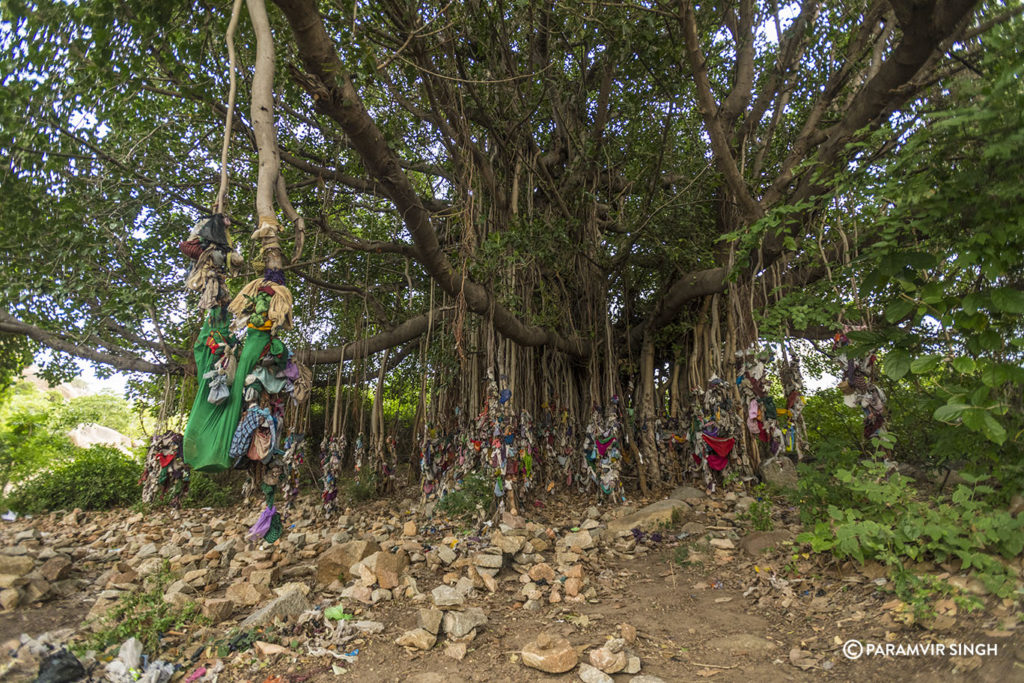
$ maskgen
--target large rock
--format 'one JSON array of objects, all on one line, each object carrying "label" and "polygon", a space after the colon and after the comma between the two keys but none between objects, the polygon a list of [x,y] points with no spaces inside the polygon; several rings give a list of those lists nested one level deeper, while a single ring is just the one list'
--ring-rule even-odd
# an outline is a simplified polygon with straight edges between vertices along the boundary
[{"label": "large rock", "polygon": [[444,614],[443,624],[445,633],[452,639],[456,639],[461,638],[467,635],[476,628],[487,623],[487,617],[481,608],[474,607],[461,611],[449,611]]},{"label": "large rock", "polygon": [[21,593],[15,588],[7,588],[0,591],[0,608],[4,611],[10,611],[17,607],[21,599]]},{"label": "large rock", "polygon": [[627,661],[627,656],[624,651],[612,652],[608,647],[602,647],[590,651],[589,656],[590,664],[607,674],[612,674],[620,672],[625,668]]},{"label": "large rock", "polygon": [[522,661],[524,665],[549,673],[564,673],[574,668],[578,662],[578,653],[567,639],[559,637],[554,637],[547,633],[542,633],[536,640],[526,645],[521,652]]},{"label": "large rock", "polygon": [[367,567],[374,575],[379,586],[384,589],[393,589],[399,587],[402,574],[408,566],[409,560],[407,553],[402,549],[394,553],[382,551],[376,552],[362,560],[363,565]]},{"label": "large rock", "polygon": [[792,460],[785,456],[777,456],[761,462],[761,473],[762,477],[766,483],[783,488],[796,488],[798,483],[798,477],[795,465]]},{"label": "large rock", "polygon": [[565,545],[570,548],[576,548],[580,550],[586,550],[594,547],[594,541],[591,533],[586,529],[581,531],[567,534],[564,539]]},{"label": "large rock", "polygon": [[0,575],[10,575],[16,577],[22,577],[33,569],[34,563],[31,557],[24,556],[0,555]]},{"label": "large rock", "polygon": [[706,497],[706,492],[691,486],[681,486],[672,491],[668,498],[680,500],[698,500]]},{"label": "large rock", "polygon": [[204,601],[202,609],[203,616],[209,618],[213,624],[218,624],[230,618],[234,611],[235,605],[231,599],[224,598],[218,599],[208,599]]},{"label": "large rock", "polygon": [[491,541],[492,545],[498,548],[505,554],[514,555],[520,552],[523,548],[526,539],[520,536],[506,536],[500,531],[496,531],[492,534]]},{"label": "large rock", "polygon": [[380,550],[379,546],[376,541],[357,540],[339,544],[333,545],[321,554],[317,561],[316,582],[321,585],[327,585],[341,577],[345,580],[353,578],[349,571],[351,567],[365,558]]},{"label": "large rock", "polygon": [[453,587],[445,585],[440,585],[431,592],[433,602],[436,607],[444,607],[461,606],[465,601],[465,596]]},{"label": "large rock", "polygon": [[311,608],[310,603],[300,590],[295,590],[273,600],[262,608],[245,619],[238,627],[241,632],[270,623],[275,619],[284,619],[297,616]]},{"label": "large rock", "polygon": [[66,556],[62,555],[58,555],[46,561],[40,568],[40,572],[47,581],[54,582],[67,578],[71,570],[72,564],[71,560]]},{"label": "large rock", "polygon": [[246,581],[239,581],[228,587],[225,597],[238,605],[249,606],[253,606],[258,604],[270,595],[270,591],[264,586],[258,586]]},{"label": "large rock", "polygon": [[689,509],[686,503],[677,499],[670,498],[665,500],[655,502],[633,513],[614,520],[608,523],[608,530],[614,532],[627,531],[635,527],[644,528],[649,528],[671,523],[673,510],[679,509],[684,515]]},{"label": "large rock", "polygon": [[428,631],[433,634],[438,635],[444,614],[441,610],[429,608],[420,608],[418,615],[418,627]]},{"label": "large rock", "polygon": [[436,642],[437,636],[424,629],[418,628],[406,632],[395,640],[395,643],[401,646],[424,650],[428,650],[432,648]]}]

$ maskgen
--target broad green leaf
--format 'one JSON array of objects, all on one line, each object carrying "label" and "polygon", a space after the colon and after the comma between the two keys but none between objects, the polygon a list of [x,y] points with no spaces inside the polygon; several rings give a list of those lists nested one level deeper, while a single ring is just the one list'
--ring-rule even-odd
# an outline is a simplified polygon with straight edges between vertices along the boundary
[{"label": "broad green leaf", "polygon": [[887,307],[885,311],[885,317],[888,322],[893,323],[900,321],[912,311],[916,305],[914,301],[906,299],[901,299],[894,302]]},{"label": "broad green leaf", "polygon": [[990,295],[993,307],[998,310],[1006,313],[1017,314],[1024,314],[1024,291],[1019,290],[1006,287],[1002,287],[991,291]]},{"label": "broad green leaf", "polygon": [[924,374],[934,371],[938,366],[941,356],[937,354],[930,354],[916,358],[910,363],[910,370],[915,374]]},{"label": "broad green leaf", "polygon": [[956,371],[962,374],[970,374],[974,372],[976,368],[975,361],[971,358],[966,356],[960,356],[953,359],[952,364]]},{"label": "broad green leaf", "polygon": [[944,422],[952,422],[959,418],[965,410],[970,409],[970,406],[963,404],[947,404],[936,409],[933,414],[933,419]]},{"label": "broad green leaf", "polygon": [[911,358],[909,353],[903,350],[894,350],[885,356],[884,363],[884,371],[885,375],[894,380],[898,380],[905,376],[910,370],[911,364]]}]

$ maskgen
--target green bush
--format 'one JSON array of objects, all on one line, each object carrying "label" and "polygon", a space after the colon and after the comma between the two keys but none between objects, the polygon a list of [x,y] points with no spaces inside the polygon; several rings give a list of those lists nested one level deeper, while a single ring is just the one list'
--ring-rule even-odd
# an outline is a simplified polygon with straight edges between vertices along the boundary
[{"label": "green bush", "polygon": [[494,499],[494,479],[478,473],[471,473],[464,478],[456,489],[447,493],[438,503],[435,509],[439,512],[455,517],[467,517],[473,515],[478,508],[488,510]]},{"label": "green bush", "polygon": [[32,514],[44,511],[60,509],[105,509],[113,507],[131,505],[141,498],[141,487],[138,482],[142,471],[141,464],[114,448],[103,446],[94,446],[89,449],[78,449],[76,456],[54,463],[50,469],[41,471],[20,485],[3,501],[3,505],[22,514]]},{"label": "green bush", "polygon": [[812,530],[798,535],[797,541],[808,544],[814,552],[830,552],[841,559],[852,558],[862,563],[871,558],[902,572],[904,560],[942,562],[959,558],[963,570],[972,570],[990,591],[1004,598],[1015,591],[1016,577],[997,556],[1012,559],[1024,551],[1024,516],[1015,519],[1006,509],[993,504],[998,499],[995,488],[978,483],[980,478],[965,476],[971,486],[960,485],[948,496],[924,499],[912,485],[910,479],[890,470],[883,462],[869,460],[835,472],[831,485],[835,499],[843,503],[827,505],[827,519],[815,523]]},{"label": "green bush", "polygon": [[167,631],[181,628],[191,623],[210,623],[207,619],[201,617],[199,607],[190,601],[180,610],[163,600],[164,590],[174,579],[166,562],[161,571],[147,578],[145,584],[148,590],[139,590],[123,595],[109,612],[99,619],[96,630],[75,649],[80,656],[90,649],[102,652],[132,637],[138,638],[151,658],[160,651],[160,640]]},{"label": "green bush", "polygon": [[364,468],[347,483],[346,489],[349,500],[353,502],[361,502],[369,500],[375,496],[377,492],[377,477],[376,472],[369,468]]},{"label": "green bush", "polygon": [[240,501],[242,497],[241,492],[242,476],[236,472],[228,472],[212,474],[192,471],[190,475],[190,489],[182,501],[182,507],[199,508],[205,507],[222,508],[231,506]]}]

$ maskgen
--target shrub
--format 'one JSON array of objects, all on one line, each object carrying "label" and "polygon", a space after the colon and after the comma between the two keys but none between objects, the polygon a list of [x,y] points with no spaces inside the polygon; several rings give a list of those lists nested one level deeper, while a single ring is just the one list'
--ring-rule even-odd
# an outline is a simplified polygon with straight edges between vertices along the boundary
[{"label": "shrub", "polygon": [[467,517],[475,514],[477,508],[488,510],[494,499],[493,479],[478,473],[470,473],[462,480],[456,489],[449,492],[436,504],[436,510],[453,517]]},{"label": "shrub", "polygon": [[199,613],[199,607],[194,603],[187,603],[181,611],[163,600],[164,590],[174,579],[166,562],[162,570],[144,581],[149,590],[138,590],[122,596],[118,601],[98,623],[98,629],[76,649],[80,655],[90,648],[101,652],[116,645],[131,637],[137,637],[142,643],[145,651],[152,657],[160,651],[160,640],[167,631],[181,628],[191,622],[208,623]]},{"label": "shrub", "polygon": [[193,471],[190,474],[190,486],[188,492],[182,501],[182,507],[199,508],[205,507],[222,508],[233,505],[242,499],[241,488],[243,478],[234,472],[229,472],[212,474]]},{"label": "shrub", "polygon": [[353,502],[361,502],[369,500],[375,496],[377,492],[377,474],[370,468],[364,468],[347,483],[347,490],[348,498]]},{"label": "shrub", "polygon": [[1002,597],[1010,595],[1015,587],[1016,577],[996,555],[1011,559],[1024,551],[1024,516],[1015,519],[1006,509],[993,505],[995,490],[990,486],[979,484],[980,478],[964,476],[972,486],[958,485],[951,495],[928,500],[922,499],[908,478],[892,471],[881,461],[864,461],[848,469],[837,469],[832,486],[836,498],[847,502],[841,506],[832,503],[827,506],[827,519],[814,524],[813,530],[798,535],[797,541],[809,544],[814,552],[829,551],[841,559],[852,558],[862,563],[869,559],[878,560],[898,572],[902,570],[904,560],[943,562],[959,558],[963,570],[971,569],[990,591]]},{"label": "shrub", "polygon": [[34,477],[18,486],[4,501],[3,505],[23,514],[32,514],[48,510],[80,508],[85,509],[104,509],[112,507],[130,505],[141,498],[141,488],[138,483],[142,470],[142,465],[113,447],[95,446],[89,449],[81,450],[72,458],[54,463],[50,469],[38,472]]}]

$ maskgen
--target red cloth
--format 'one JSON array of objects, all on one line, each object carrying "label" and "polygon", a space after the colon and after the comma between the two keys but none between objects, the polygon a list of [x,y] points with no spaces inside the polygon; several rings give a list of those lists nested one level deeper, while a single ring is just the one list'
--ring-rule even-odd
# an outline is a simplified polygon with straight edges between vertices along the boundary
[{"label": "red cloth", "polygon": [[787,404],[786,406],[788,410],[792,410],[793,407],[800,396],[797,390],[793,389],[787,397]]},{"label": "red cloth", "polygon": [[179,244],[179,248],[183,254],[193,260],[197,260],[203,253],[203,248],[198,240],[190,240],[188,241],[184,241]]},{"label": "red cloth", "polygon": [[712,436],[702,433],[702,437],[705,442],[713,451],[707,455],[708,466],[712,469],[719,471],[723,470],[728,464],[728,456],[731,452],[735,443],[735,438],[730,438],[726,439]]},{"label": "red cloth", "polygon": [[155,454],[159,462],[161,467],[167,467],[173,460],[177,456],[177,451],[172,451],[165,453],[159,453],[159,452]]}]

